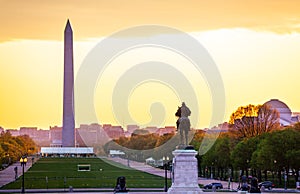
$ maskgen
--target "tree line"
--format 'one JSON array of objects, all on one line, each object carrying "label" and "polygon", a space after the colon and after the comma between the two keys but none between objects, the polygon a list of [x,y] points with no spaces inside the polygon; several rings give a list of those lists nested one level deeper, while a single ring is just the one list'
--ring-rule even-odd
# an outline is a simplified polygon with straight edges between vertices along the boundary
[{"label": "tree line", "polygon": [[161,159],[164,156],[172,157],[172,152],[176,147],[177,143],[179,140],[179,136],[174,133],[170,133],[159,136],[158,134],[150,133],[145,130],[137,130],[129,137],[121,137],[118,139],[113,140],[104,145],[104,151],[108,154],[110,150],[120,150],[127,154],[122,157],[125,157],[131,160],[139,161],[141,162],[145,162],[145,159],[151,157],[157,160]]},{"label": "tree line", "polygon": [[[299,181],[300,173],[300,123],[287,127],[280,126],[280,119],[278,111],[267,105],[253,105],[240,106],[231,116],[229,122],[229,132],[222,133],[210,150],[202,156],[198,156],[201,175],[207,177],[214,176],[215,178],[226,179],[230,177],[238,179],[242,175],[257,177],[259,181],[268,180],[271,176],[273,180],[277,179],[277,184],[282,185],[283,180],[285,175],[293,175],[295,182]],[[287,176],[289,183],[289,176]]]},{"label": "tree line", "polygon": [[278,184],[282,185],[283,177],[285,173],[290,173],[294,176],[294,180],[298,182],[300,166],[300,130],[296,127],[289,127],[282,130],[278,130],[267,133],[261,135],[243,139],[242,140],[238,139],[229,132],[221,135],[216,141],[212,148],[204,155],[199,157],[200,161],[201,175],[206,177],[212,174],[215,178],[217,177],[223,179],[230,177],[234,177],[234,171],[238,172],[241,175],[249,175],[257,177],[259,181],[264,180],[268,180],[269,178],[268,174],[270,174],[278,180]]},{"label": "tree line", "polygon": [[[257,177],[259,181],[268,180],[270,176],[277,180],[277,184],[282,185],[284,174],[291,174],[288,177],[294,176],[295,181],[299,181],[300,161],[300,123],[284,128],[280,126],[279,119],[279,114],[276,109],[273,109],[267,105],[249,105],[239,107],[230,117],[228,132],[222,132],[209,151],[203,155],[197,155],[199,170],[199,175],[205,177],[211,177],[223,179],[235,178],[237,181],[240,175],[253,176]],[[120,139],[114,140],[105,145],[106,153],[111,149],[123,150],[126,154],[127,158],[144,162],[146,158],[151,157],[155,159],[160,159],[167,154],[169,158],[172,158],[172,153],[179,141],[178,133],[167,134],[160,136],[153,134],[143,133],[145,134],[134,134],[130,137],[121,137]],[[193,136],[193,140],[189,143],[194,146],[195,150],[198,150],[205,135],[208,139],[210,134],[199,129]],[[212,139],[216,135],[211,133]]]}]

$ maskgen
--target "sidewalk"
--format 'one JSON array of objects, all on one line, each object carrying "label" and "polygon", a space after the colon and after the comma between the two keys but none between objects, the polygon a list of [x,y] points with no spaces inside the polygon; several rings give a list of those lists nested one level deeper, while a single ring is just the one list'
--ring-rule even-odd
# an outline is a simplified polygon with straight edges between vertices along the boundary
[{"label": "sidewalk", "polygon": [[[110,160],[131,168],[145,172],[163,177],[165,177],[165,170],[163,169],[156,168],[141,162],[138,162],[130,160],[120,158],[116,157],[112,157],[114,158],[107,158],[105,159]],[[167,175],[167,177],[170,178],[170,173],[168,170]],[[129,167],[128,165],[129,163]]]},{"label": "sidewalk", "polygon": [[[0,172],[0,187],[1,187],[11,182],[15,181],[15,172],[14,168],[17,167],[17,177],[20,177],[22,174],[22,167],[20,163],[21,162],[16,162],[5,169],[1,171]],[[25,167],[24,168],[25,173],[32,165],[32,158],[30,157],[28,157],[28,162],[27,162]],[[34,162],[36,162],[37,158],[36,159],[35,157]]]}]

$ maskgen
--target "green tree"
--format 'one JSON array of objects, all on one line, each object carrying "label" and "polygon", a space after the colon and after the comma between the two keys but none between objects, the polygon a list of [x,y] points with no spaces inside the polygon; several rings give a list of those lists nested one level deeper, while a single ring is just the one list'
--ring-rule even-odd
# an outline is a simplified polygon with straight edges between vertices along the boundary
[{"label": "green tree", "polygon": [[214,144],[209,151],[208,151],[204,154],[202,158],[202,162],[201,165],[204,170],[205,168],[205,173],[207,178],[211,175],[213,175],[213,171],[212,171],[216,157],[215,148],[215,144]]},{"label": "green tree", "polygon": [[152,157],[156,159],[160,159],[164,156],[168,155],[170,159],[172,155],[171,153],[175,148],[177,141],[178,143],[178,138],[176,138],[174,133],[165,134],[161,136],[157,134],[150,134],[147,130],[146,134],[143,129],[141,133],[135,133],[130,137],[121,137],[118,139],[113,140],[105,144],[104,149],[105,153],[109,153],[109,150],[121,150],[126,153],[129,158],[133,160],[137,160],[142,161],[148,157]]},{"label": "green tree", "polygon": [[248,170],[251,166],[251,175],[258,177],[258,179],[261,179],[261,174],[260,169],[256,166],[254,161],[252,158],[253,153],[256,151],[258,143],[265,137],[263,136],[255,136],[257,137],[247,138],[249,139],[244,139],[238,143],[232,151],[231,154],[231,160],[235,169],[242,170],[242,174],[246,174],[247,177],[248,175]]},{"label": "green tree", "polygon": [[300,145],[300,132],[292,128],[288,128],[280,131],[275,131],[269,134],[259,143],[258,148],[252,158],[256,161],[256,165],[265,170],[274,170],[278,172],[278,180],[281,185],[281,171],[291,169],[295,172],[299,170],[300,166],[299,167],[300,161],[299,155]]},{"label": "green tree", "polygon": [[228,168],[231,167],[230,153],[232,148],[231,140],[230,139],[228,135],[221,135],[216,141],[215,143],[207,153],[203,155],[202,162],[202,167],[205,168],[209,168],[210,172],[212,170],[214,171],[210,173],[218,177],[225,178],[225,172],[226,174]]}]

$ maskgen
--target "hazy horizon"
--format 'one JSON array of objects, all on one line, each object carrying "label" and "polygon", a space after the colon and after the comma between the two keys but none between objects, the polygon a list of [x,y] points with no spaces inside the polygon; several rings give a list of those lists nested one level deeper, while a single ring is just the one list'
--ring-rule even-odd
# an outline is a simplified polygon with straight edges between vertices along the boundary
[{"label": "hazy horizon", "polygon": [[[74,64],[75,80],[79,69],[87,54],[94,48],[97,43],[115,32],[135,26],[150,25],[160,25],[175,28],[188,34],[200,42],[208,51],[219,70],[225,88],[226,103],[224,119],[220,122],[228,121],[231,113],[241,106],[252,104],[262,104],[271,99],[279,99],[288,105],[293,112],[300,112],[300,101],[296,91],[300,88],[298,73],[300,69],[300,1],[286,0],[247,1],[231,0],[225,3],[219,0],[207,1],[150,1],[98,1],[94,0],[87,2],[76,0],[71,2],[54,0],[41,2],[36,0],[22,1],[13,0],[2,4],[0,11],[0,22],[1,26],[0,39],[0,124],[3,128],[8,129],[30,126],[47,129],[51,126],[62,126],[63,52],[63,33],[66,22],[69,17],[73,29],[74,43]],[[147,48],[149,50],[138,50],[124,54],[121,62],[114,61],[115,65],[122,64],[119,68],[112,69],[97,82],[108,80],[106,86],[96,85],[94,97],[94,104],[99,123],[110,123],[114,125],[136,124],[141,125],[148,123],[152,118],[150,105],[158,101],[164,104],[165,117],[163,121],[165,126],[172,125],[177,121],[174,114],[181,102],[177,95],[165,85],[157,82],[140,84],[130,95],[128,106],[131,115],[137,123],[129,123],[125,119],[121,121],[116,120],[109,96],[114,82],[133,61],[129,61],[139,53],[145,53],[157,57],[162,53],[167,56],[170,64],[177,66],[181,58],[169,53]],[[197,95],[198,107],[200,122],[195,128],[208,128],[212,114],[212,106],[211,91],[201,73],[194,75],[193,69],[187,69],[186,75]],[[149,34],[145,32],[145,36],[154,36],[158,34]]]}]

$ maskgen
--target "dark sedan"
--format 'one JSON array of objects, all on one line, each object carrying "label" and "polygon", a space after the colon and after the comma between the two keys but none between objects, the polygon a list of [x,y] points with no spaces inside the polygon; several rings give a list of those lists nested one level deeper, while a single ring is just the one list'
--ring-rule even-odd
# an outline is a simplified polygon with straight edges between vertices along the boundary
[{"label": "dark sedan", "polygon": [[220,183],[211,183],[209,184],[204,186],[204,189],[212,189],[213,187],[217,189],[223,189],[223,185]]},{"label": "dark sedan", "polygon": [[263,182],[262,182],[258,184],[258,185],[260,189],[263,185],[263,187],[269,189],[270,190],[275,187],[274,183],[273,183],[270,181],[265,181]]}]

